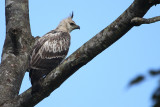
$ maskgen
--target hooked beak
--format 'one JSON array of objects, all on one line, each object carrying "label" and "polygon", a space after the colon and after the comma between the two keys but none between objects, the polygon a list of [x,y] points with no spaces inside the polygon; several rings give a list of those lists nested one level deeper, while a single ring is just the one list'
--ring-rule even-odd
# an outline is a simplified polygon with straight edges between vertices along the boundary
[{"label": "hooked beak", "polygon": [[76,25],[75,29],[80,29],[80,26]]}]

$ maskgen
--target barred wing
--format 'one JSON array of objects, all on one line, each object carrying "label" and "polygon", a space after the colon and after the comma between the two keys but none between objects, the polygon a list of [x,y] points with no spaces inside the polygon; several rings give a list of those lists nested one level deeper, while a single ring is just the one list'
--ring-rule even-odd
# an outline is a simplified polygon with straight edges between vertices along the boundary
[{"label": "barred wing", "polygon": [[33,51],[31,57],[30,66],[32,69],[43,70],[51,70],[55,68],[66,56],[68,52],[70,44],[70,37],[69,33],[65,32],[51,31],[42,37],[38,39],[38,40],[35,44],[33,48]]}]

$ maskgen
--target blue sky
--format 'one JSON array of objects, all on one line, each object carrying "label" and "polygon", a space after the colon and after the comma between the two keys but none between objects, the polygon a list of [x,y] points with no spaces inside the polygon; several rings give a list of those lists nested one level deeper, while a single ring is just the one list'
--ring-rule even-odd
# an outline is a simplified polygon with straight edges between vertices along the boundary
[{"label": "blue sky", "polygon": [[[160,68],[160,53],[159,48],[160,42],[160,32],[159,28],[160,24],[159,22],[153,24],[147,25],[143,25],[139,27],[134,27],[125,35],[119,40],[107,49],[100,54],[86,65],[80,69],[67,80],[47,98],[41,102],[35,107],[45,107],[43,106],[52,107],[150,107],[152,104],[151,95],[156,87],[158,78],[153,79],[148,77],[146,81],[142,84],[137,85],[130,88],[127,88],[129,81],[139,74],[147,74],[148,70],[155,69],[155,70]],[[61,20],[69,16],[69,14],[74,10],[74,19],[77,24],[81,26],[81,30],[76,30],[71,33],[71,46],[68,55],[72,54],[73,52],[90,39],[117,18],[134,0],[123,0],[119,1],[105,0],[83,0],[79,1],[71,0],[63,1],[65,0],[59,0],[55,1],[51,0],[30,0],[29,2],[31,30],[33,36],[42,36],[46,33],[55,28]],[[0,5],[0,52],[1,54],[5,36],[5,19],[4,4],[4,0],[0,0]],[[145,16],[145,18],[148,18],[160,15],[159,10],[160,10],[160,6],[158,5],[151,8]],[[27,72],[22,84],[21,91],[22,92],[29,88],[31,85],[29,79]]]}]

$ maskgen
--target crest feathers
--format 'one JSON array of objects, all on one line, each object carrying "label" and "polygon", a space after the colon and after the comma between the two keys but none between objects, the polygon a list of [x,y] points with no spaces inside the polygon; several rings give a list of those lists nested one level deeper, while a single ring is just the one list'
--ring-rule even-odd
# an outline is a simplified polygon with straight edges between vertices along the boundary
[{"label": "crest feathers", "polygon": [[72,19],[74,15],[73,10],[70,16]]}]

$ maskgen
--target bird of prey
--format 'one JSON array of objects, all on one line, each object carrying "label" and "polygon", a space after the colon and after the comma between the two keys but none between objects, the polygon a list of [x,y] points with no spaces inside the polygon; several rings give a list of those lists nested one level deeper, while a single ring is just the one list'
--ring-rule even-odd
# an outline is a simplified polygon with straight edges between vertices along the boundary
[{"label": "bird of prey", "polygon": [[61,21],[57,28],[47,33],[36,41],[33,47],[31,54],[29,65],[29,75],[31,80],[32,88],[32,93],[37,91],[40,87],[40,79],[43,78],[59,65],[64,59],[66,56],[68,52],[70,44],[70,38],[71,40],[70,33],[70,32],[76,29],[80,29],[80,26],[79,26],[72,20],[73,16],[73,11],[72,14],[67,18]]}]

